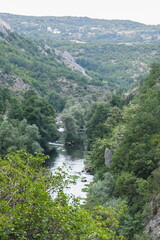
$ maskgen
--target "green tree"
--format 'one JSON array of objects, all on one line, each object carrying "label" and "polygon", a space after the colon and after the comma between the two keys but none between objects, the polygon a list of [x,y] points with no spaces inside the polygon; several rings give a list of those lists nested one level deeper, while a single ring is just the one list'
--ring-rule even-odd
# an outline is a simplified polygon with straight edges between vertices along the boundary
[{"label": "green tree", "polygon": [[18,122],[15,124],[10,123],[8,120],[5,120],[1,123],[0,128],[0,152],[1,154],[5,154],[9,149],[12,150],[16,150],[25,149],[28,153],[39,152],[43,151],[43,150],[39,143],[40,141],[40,137],[38,129],[36,125],[29,125],[25,119],[20,122]]},{"label": "green tree", "polygon": [[40,144],[44,150],[48,150],[48,142],[54,142],[58,139],[59,135],[58,131],[55,125],[55,113],[53,107],[49,104],[43,99],[37,96],[37,95],[34,91],[30,90],[25,93],[25,95],[22,104],[24,112],[23,116],[27,120],[29,124],[34,124],[38,127],[41,138],[40,140]]},{"label": "green tree", "polygon": [[63,121],[65,129],[65,142],[72,142],[70,143],[75,144],[79,142],[78,128],[76,122],[76,121],[72,115],[68,114],[63,114]]},{"label": "green tree", "polygon": [[[63,193],[63,189],[67,182],[62,180],[66,176],[64,172],[57,171],[53,175],[46,169],[42,167],[43,162],[45,161],[46,157],[40,153],[35,155],[27,154],[22,151],[17,151],[19,152],[9,154],[2,159],[0,159],[0,165],[1,169],[0,176],[1,181],[0,182],[1,191],[0,198],[1,211],[0,222],[0,236],[2,240],[13,239],[25,239],[23,240],[31,239],[62,240],[66,239],[71,240],[76,240],[80,239],[87,240],[91,239],[94,240],[104,240],[123,239],[115,232],[119,227],[120,220],[126,209],[122,204],[118,209],[110,208],[106,209],[102,207],[95,208],[91,213],[80,207],[77,201],[73,201],[69,203],[69,198]],[[52,200],[49,192],[55,196]]]},{"label": "green tree", "polygon": [[18,135],[19,135],[16,141],[17,149],[25,149],[28,153],[41,152],[43,151],[42,146],[41,148],[39,141],[40,143],[40,136],[38,128],[35,124],[31,125],[28,124],[26,118],[19,123],[18,124],[17,129],[18,127]]},{"label": "green tree", "polygon": [[92,143],[93,143],[96,138],[104,138],[107,134],[109,131],[105,125],[105,121],[107,120],[109,110],[109,106],[107,104],[101,103],[96,103],[98,104],[93,104],[92,108],[91,106],[91,110],[88,114],[87,119],[87,128],[86,132],[88,140],[88,147],[90,148]]},{"label": "green tree", "polygon": [[14,126],[6,120],[5,120],[1,123],[0,128],[0,150],[1,148],[0,152],[3,154],[5,153],[7,149],[11,149],[16,150],[16,141],[18,137],[18,132],[16,128],[14,128]]}]

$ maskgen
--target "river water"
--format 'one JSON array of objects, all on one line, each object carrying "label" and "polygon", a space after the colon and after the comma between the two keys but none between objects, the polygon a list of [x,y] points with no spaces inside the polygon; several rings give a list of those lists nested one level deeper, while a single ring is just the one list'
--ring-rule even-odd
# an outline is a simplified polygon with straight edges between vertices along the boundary
[{"label": "river water", "polygon": [[83,201],[84,201],[87,195],[87,194],[83,189],[87,188],[89,183],[90,184],[93,180],[93,175],[90,174],[85,171],[85,167],[84,162],[85,161],[84,156],[84,152],[82,148],[76,148],[68,147],[66,148],[62,142],[55,142],[57,143],[52,143],[56,149],[57,151],[57,155],[51,159],[49,166],[50,170],[50,171],[54,173],[55,169],[59,167],[62,167],[64,171],[65,171],[70,175],[78,177],[76,180],[76,184],[70,183],[68,188],[64,191],[68,194],[74,195],[75,197],[79,198]]}]

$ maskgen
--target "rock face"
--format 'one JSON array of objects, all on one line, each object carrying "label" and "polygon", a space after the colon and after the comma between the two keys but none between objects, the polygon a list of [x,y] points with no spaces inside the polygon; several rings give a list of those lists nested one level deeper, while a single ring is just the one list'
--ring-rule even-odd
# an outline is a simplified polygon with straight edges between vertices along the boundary
[{"label": "rock face", "polygon": [[113,154],[111,150],[107,148],[106,147],[104,156],[105,162],[105,166],[109,168],[111,164],[112,158],[112,154]]},{"label": "rock face", "polygon": [[159,196],[158,194],[152,203],[151,201],[151,206],[152,210],[154,213],[153,217],[152,218],[148,223],[145,229],[145,232],[150,236],[152,240],[159,240],[160,238],[160,193]]},{"label": "rock face", "polygon": [[30,88],[31,87],[27,84],[23,82],[23,80],[13,75],[9,74],[5,74],[1,72],[1,69],[0,71],[0,85],[10,89],[15,92],[22,91],[28,91]]},{"label": "rock face", "polygon": [[4,34],[8,34],[9,32],[13,32],[13,31],[9,23],[8,23],[1,18],[0,19],[0,32],[2,32]]},{"label": "rock face", "polygon": [[68,52],[67,51],[63,52],[59,51],[60,50],[55,49],[55,55],[60,57],[62,62],[66,65],[71,69],[82,73],[85,77],[91,78],[90,76],[86,74],[85,69],[78,64],[76,62],[73,56]]}]

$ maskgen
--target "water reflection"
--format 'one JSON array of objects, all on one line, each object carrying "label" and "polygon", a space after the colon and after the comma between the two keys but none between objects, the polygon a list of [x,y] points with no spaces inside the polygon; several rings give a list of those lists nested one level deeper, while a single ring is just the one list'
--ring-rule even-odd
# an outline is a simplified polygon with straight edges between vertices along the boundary
[{"label": "water reflection", "polygon": [[53,156],[48,166],[52,172],[58,167],[63,167],[64,169],[64,163],[65,165],[65,169],[69,175],[73,175],[78,177],[77,181],[76,179],[76,184],[69,184],[69,188],[64,191],[69,194],[73,194],[76,197],[82,198],[82,199],[86,198],[86,192],[83,191],[87,186],[93,180],[93,176],[90,174],[85,172],[84,168],[85,170],[84,160],[85,162],[83,148],[78,148],[80,149],[74,148],[66,148],[63,144],[59,143],[54,143],[55,148],[56,146],[57,151],[57,155]]}]

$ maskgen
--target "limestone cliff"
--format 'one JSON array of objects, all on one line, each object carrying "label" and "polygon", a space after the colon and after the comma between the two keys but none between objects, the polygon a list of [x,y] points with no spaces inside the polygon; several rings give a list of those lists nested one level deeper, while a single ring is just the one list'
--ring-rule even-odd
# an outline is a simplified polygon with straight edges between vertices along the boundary
[{"label": "limestone cliff", "polygon": [[59,57],[60,57],[60,61],[64,63],[66,65],[71,69],[82,73],[82,75],[91,79],[91,77],[90,76],[86,74],[85,69],[78,64],[76,62],[74,58],[68,51],[62,52],[56,49],[55,50],[55,55]]},{"label": "limestone cliff", "polygon": [[2,32],[4,34],[8,34],[9,32],[13,32],[13,30],[8,22],[4,21],[1,17],[0,20],[0,32]]}]

